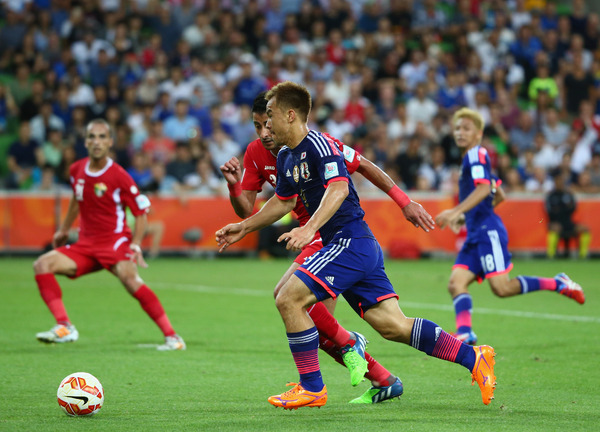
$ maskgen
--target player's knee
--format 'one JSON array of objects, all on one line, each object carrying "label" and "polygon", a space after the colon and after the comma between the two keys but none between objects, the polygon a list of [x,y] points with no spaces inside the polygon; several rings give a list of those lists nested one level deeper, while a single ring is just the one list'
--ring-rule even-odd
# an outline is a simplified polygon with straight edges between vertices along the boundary
[{"label": "player's knee", "polygon": [[42,255],[35,260],[33,264],[34,273],[37,275],[41,274],[50,273],[52,268],[50,262],[50,260],[44,255]]},{"label": "player's knee", "polygon": [[463,292],[463,287],[451,279],[448,284],[447,288],[452,298],[456,297],[458,295]]},{"label": "player's knee", "polygon": [[492,291],[496,296],[501,298],[511,296],[510,292],[509,287],[507,283],[503,283],[505,284],[496,284],[491,286]]}]

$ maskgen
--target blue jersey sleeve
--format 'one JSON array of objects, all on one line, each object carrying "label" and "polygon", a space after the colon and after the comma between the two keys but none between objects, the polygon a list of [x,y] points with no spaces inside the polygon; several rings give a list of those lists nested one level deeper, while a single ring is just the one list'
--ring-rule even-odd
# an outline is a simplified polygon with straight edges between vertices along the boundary
[{"label": "blue jersey sleeve", "polygon": [[344,181],[349,182],[349,175],[344,158],[338,147],[330,140],[320,134],[309,134],[307,138],[314,144],[313,151],[314,157],[313,161],[318,168],[318,173],[324,187],[335,181]]},{"label": "blue jersey sleeve", "polygon": [[468,157],[464,159],[467,161],[470,174],[474,185],[477,185],[482,183],[489,184],[492,182],[491,164],[489,156],[485,148],[478,146],[468,151]]}]

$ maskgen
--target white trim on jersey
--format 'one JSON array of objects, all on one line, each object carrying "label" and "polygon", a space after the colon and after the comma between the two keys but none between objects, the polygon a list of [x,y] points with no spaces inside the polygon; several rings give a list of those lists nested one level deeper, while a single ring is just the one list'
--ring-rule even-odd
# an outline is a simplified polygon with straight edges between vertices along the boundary
[{"label": "white trim on jersey", "polygon": [[497,272],[506,270],[503,251],[502,248],[497,230],[486,231],[490,240],[492,247],[492,254],[494,259],[495,271]]},{"label": "white trim on jersey", "polygon": [[89,167],[90,161],[88,160],[84,168],[85,174],[91,177],[98,177],[102,175],[112,166],[113,162],[112,158],[108,158],[107,157],[108,161],[105,167],[101,170],[97,172],[93,172],[89,171]]},{"label": "white trim on jersey", "polygon": [[479,150],[480,146],[478,145],[468,151],[467,155],[470,164],[477,163],[479,163]]},{"label": "white trim on jersey", "polygon": [[120,189],[118,188],[113,191],[112,198],[116,205],[116,209],[117,223],[114,232],[117,233],[122,233],[125,225],[125,213],[121,204]]},{"label": "white trim on jersey", "polygon": [[306,269],[311,273],[315,275],[324,267],[329,263],[339,256],[345,249],[349,247],[351,239],[340,239],[338,244],[335,245],[323,255],[312,261],[310,263]]},{"label": "white trim on jersey", "polygon": [[321,157],[329,156],[333,155],[331,149],[324,137],[320,135],[313,131],[310,131],[307,137],[314,145],[318,151]]}]

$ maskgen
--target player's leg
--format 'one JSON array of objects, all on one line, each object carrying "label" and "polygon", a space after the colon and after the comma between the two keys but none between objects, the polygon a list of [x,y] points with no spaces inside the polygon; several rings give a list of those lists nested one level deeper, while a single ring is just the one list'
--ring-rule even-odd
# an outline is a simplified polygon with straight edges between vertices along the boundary
[{"label": "player's leg", "polygon": [[407,344],[431,356],[462,365],[471,371],[473,382],[477,381],[481,390],[483,403],[488,405],[493,397],[496,380],[494,373],[494,349],[488,346],[482,346],[472,347],[468,345],[442,330],[442,328],[433,322],[420,318],[407,318],[400,309],[396,298],[389,298],[370,307],[364,314],[364,319],[386,339]]},{"label": "player's leg", "polygon": [[556,222],[551,222],[548,227],[547,240],[547,257],[551,259],[555,258],[557,252],[558,246],[560,240],[562,228],[560,223]]},{"label": "player's leg", "polygon": [[161,350],[184,350],[186,347],[185,343],[181,337],[177,335],[160,301],[156,295],[144,282],[138,274],[136,263],[128,260],[121,260],[110,269],[115,274],[131,295],[139,302],[141,307],[156,324],[162,332],[165,337],[165,344],[158,347]]},{"label": "player's leg", "polygon": [[576,224],[575,228],[578,238],[578,254],[579,258],[584,259],[588,257],[590,242],[591,244],[591,235],[588,227],[580,224]]},{"label": "player's leg", "polygon": [[462,266],[455,266],[452,271],[448,286],[448,290],[452,298],[455,312],[456,326],[456,330],[455,337],[464,342],[472,345],[476,343],[477,337],[472,330],[472,298],[468,290],[468,286],[476,280],[476,275],[468,269]]},{"label": "player's leg", "polygon": [[37,285],[42,298],[56,321],[56,325],[48,331],[37,333],[36,337],[39,341],[50,343],[55,342],[59,343],[76,341],[78,338],[78,333],[74,325],[71,323],[62,299],[62,291],[56,279],[55,274],[59,274],[74,277],[77,275],[77,264],[75,260],[57,250],[53,250],[44,254],[37,258],[33,265]]},{"label": "player's leg", "polygon": [[322,379],[318,358],[319,334],[313,322],[306,312],[307,308],[318,300],[308,287],[297,276],[292,275],[279,291],[276,298],[276,305],[283,320],[286,330],[290,349],[300,376],[300,382],[290,390],[282,394],[269,397],[268,401],[276,407],[283,407],[287,409],[294,409],[305,406],[321,406],[325,404],[327,399],[327,391]]},{"label": "player's leg", "polygon": [[[333,312],[337,299],[329,298],[310,306],[307,310],[319,333],[319,348],[329,355],[342,366],[346,366],[340,350],[346,346],[345,354],[354,346],[358,336],[344,329],[333,316]],[[351,381],[355,386],[362,380],[363,376],[370,380],[374,387],[380,388],[394,385],[398,378],[392,374],[375,359],[365,352],[364,356],[367,364],[361,363],[351,374]],[[320,241],[316,247],[309,246],[303,250],[282,277],[276,286],[274,292],[275,298],[283,285],[304,261],[323,247]],[[391,397],[397,396],[398,391],[397,384],[393,392],[390,392]],[[351,362],[352,354],[345,356],[347,362]],[[376,397],[377,403],[388,398]]]}]

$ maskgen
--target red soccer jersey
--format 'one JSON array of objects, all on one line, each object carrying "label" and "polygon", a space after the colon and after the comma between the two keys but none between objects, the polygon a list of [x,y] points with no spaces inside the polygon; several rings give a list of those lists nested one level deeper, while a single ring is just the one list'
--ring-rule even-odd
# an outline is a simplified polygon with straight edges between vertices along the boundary
[{"label": "red soccer jersey", "polygon": [[[243,161],[244,169],[242,180],[242,190],[261,191],[264,183],[268,181],[274,188],[277,176],[276,167],[276,157],[270,151],[265,149],[260,140],[261,139],[257,139],[248,145]],[[337,145],[344,157],[347,169],[350,174],[354,173],[359,167],[361,158],[360,154],[337,139],[325,133],[323,135]],[[301,201],[298,197],[294,210],[298,218],[300,225],[302,226],[311,218]]]},{"label": "red soccer jersey", "polygon": [[148,198],[140,193],[133,179],[122,167],[109,158],[105,168],[97,172],[89,172],[89,158],[84,158],[72,164],[70,168],[70,179],[75,198],[79,205],[80,215],[80,241],[88,241],[101,242],[122,235],[131,238],[131,231],[127,225],[126,220],[125,207],[129,208],[134,216],[138,216],[147,212],[150,205]]}]

